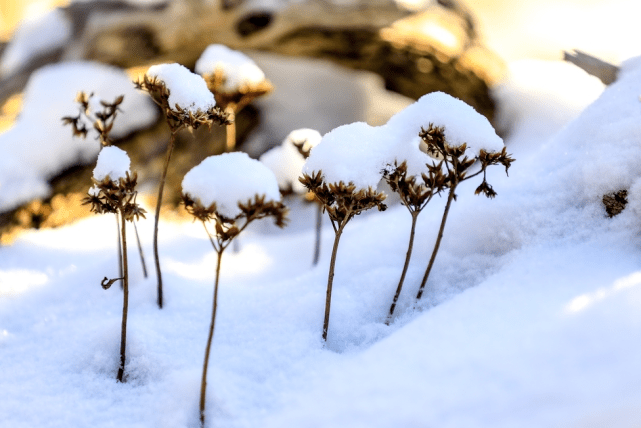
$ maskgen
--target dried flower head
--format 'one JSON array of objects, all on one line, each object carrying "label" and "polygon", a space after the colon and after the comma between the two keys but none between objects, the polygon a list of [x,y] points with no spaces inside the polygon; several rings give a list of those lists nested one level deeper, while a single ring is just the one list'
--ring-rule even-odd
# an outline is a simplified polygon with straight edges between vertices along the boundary
[{"label": "dried flower head", "polygon": [[217,106],[211,106],[204,110],[197,107],[180,105],[179,103],[170,104],[170,98],[171,92],[163,80],[156,76],[146,74],[134,82],[137,89],[148,92],[155,103],[160,106],[164,113],[166,119],[172,130],[184,127],[188,127],[196,129],[203,125],[210,127],[215,123],[223,125],[231,123],[225,113]]},{"label": "dried flower head", "polygon": [[124,95],[120,95],[112,102],[107,102],[103,100],[99,100],[93,93],[88,94],[82,91],[77,94],[75,101],[79,104],[79,114],[76,116],[66,116],[62,118],[63,124],[72,126],[74,137],[78,136],[85,138],[92,127],[97,133],[101,146],[108,146],[113,142],[109,135],[112,130],[117,114],[121,111],[119,107],[124,100]]},{"label": "dried flower head", "polygon": [[93,178],[94,186],[88,190],[88,196],[83,199],[82,205],[90,205],[91,211],[98,214],[111,213],[120,213],[128,221],[138,220],[140,217],[145,218],[146,210],[136,203],[137,193],[135,187],[137,183],[137,173],[130,174],[127,170],[125,177],[114,181],[108,176],[101,180]]},{"label": "dried flower head", "polygon": [[347,223],[350,219],[366,210],[377,207],[379,211],[384,211],[387,207],[383,202],[386,198],[385,193],[377,191],[369,186],[367,189],[357,189],[353,183],[346,184],[342,181],[337,183],[325,183],[323,178],[322,171],[314,172],[310,175],[304,174],[299,180],[308,190],[314,194],[316,198],[323,206],[335,227],[340,227]]}]

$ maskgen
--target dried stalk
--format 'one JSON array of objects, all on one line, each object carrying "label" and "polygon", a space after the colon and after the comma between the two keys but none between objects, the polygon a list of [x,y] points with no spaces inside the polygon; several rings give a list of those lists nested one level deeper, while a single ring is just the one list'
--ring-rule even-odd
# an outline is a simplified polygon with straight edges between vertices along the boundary
[{"label": "dried stalk", "polygon": [[126,359],[126,338],[127,328],[128,306],[128,268],[127,253],[126,230],[126,221],[123,215],[121,218],[121,231],[123,246],[122,244],[123,262],[123,278],[122,282],[123,286],[123,312],[121,328],[120,360],[117,376],[117,380],[120,382],[124,382],[124,374]]}]

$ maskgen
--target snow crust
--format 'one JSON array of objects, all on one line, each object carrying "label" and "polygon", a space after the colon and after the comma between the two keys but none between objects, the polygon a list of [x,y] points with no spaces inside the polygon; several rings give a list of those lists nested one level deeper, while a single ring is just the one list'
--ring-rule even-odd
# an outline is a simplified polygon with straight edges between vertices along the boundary
[{"label": "snow crust", "polygon": [[120,178],[125,179],[127,172],[129,172],[131,162],[127,153],[123,150],[114,146],[103,147],[101,151],[100,151],[95,169],[93,171],[93,176],[97,181],[101,181],[108,177],[114,182],[117,182]]},{"label": "snow crust", "polygon": [[257,85],[265,80],[264,72],[259,68],[253,60],[241,52],[231,49],[224,45],[218,44],[213,44],[208,46],[197,61],[195,67],[196,73],[201,74],[213,73],[218,69],[224,73],[225,79],[222,90],[229,93],[238,92],[242,87],[250,85]]},{"label": "snow crust", "polygon": [[90,132],[87,139],[73,138],[70,126],[62,126],[61,117],[66,116],[78,116],[79,107],[74,100],[78,91],[94,92],[96,98],[111,102],[119,95],[126,95],[120,107],[122,111],[116,119],[111,135],[116,138],[150,125],[156,119],[156,110],[148,96],[136,91],[129,78],[121,69],[90,62],[71,62],[46,66],[33,73],[25,89],[22,111],[14,126],[0,135],[0,210],[6,210],[37,197],[46,197],[50,191],[47,180],[62,169],[76,164],[93,162],[100,150],[100,144],[92,138],[94,134]]},{"label": "snow crust", "polygon": [[4,76],[10,75],[20,70],[29,61],[37,56],[54,50],[64,45],[71,36],[72,32],[72,24],[63,10],[57,8],[46,12],[28,17],[20,24],[2,55],[0,62],[0,74]]},{"label": "snow crust", "polygon": [[209,90],[203,78],[197,74],[193,73],[188,69],[182,65],[177,63],[159,64],[150,67],[146,74],[151,77],[155,77],[164,83],[169,91],[168,103],[172,109],[176,104],[183,109],[191,112],[206,111],[216,106],[216,103],[212,93]]},{"label": "snow crust", "polygon": [[209,207],[212,203],[216,203],[217,211],[228,218],[233,218],[241,213],[238,204],[253,200],[255,196],[265,196],[266,200],[280,200],[280,194],[276,178],[271,170],[258,161],[250,158],[246,153],[235,152],[208,157],[186,174],[182,183],[183,193],[188,194],[195,200],[200,202],[204,207]]},{"label": "snow crust", "polygon": [[303,128],[292,131],[280,145],[275,147],[264,153],[259,160],[275,173],[280,189],[287,189],[291,188],[295,193],[302,193],[306,192],[306,188],[302,185],[298,179],[302,174],[303,167],[305,163],[305,159],[297,148],[296,143],[303,143],[302,148],[305,151],[310,150],[318,144],[322,138],[321,134],[317,130],[307,128]]}]

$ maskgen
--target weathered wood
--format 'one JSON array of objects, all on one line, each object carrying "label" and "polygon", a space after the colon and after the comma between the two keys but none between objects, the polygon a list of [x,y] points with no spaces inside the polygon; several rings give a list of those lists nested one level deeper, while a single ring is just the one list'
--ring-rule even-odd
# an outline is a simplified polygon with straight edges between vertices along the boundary
[{"label": "weathered wood", "polygon": [[[26,83],[25,76],[44,63],[60,59],[67,60],[90,59],[125,67],[164,62],[178,62],[192,68],[202,51],[211,43],[222,43],[234,49],[263,51],[287,55],[327,59],[350,68],[373,71],[383,76],[389,89],[414,98],[436,90],[445,91],[464,100],[491,119],[494,105],[487,89],[502,72],[504,63],[479,43],[472,17],[460,1],[442,0],[420,12],[412,14],[392,0],[358,1],[342,4],[321,0],[295,1],[277,9],[260,8],[254,1],[223,1],[217,4],[199,0],[172,1],[152,6],[134,6],[123,1],[99,1],[74,3],[64,9],[73,22],[73,38],[54,58],[36,58],[22,70],[0,80],[0,103]],[[452,40],[443,43],[443,36]],[[430,34],[429,28],[438,30]]]},{"label": "weathered wood", "polygon": [[606,85],[608,85],[616,81],[619,69],[618,67],[595,57],[578,50],[574,50],[573,52],[564,52],[564,60],[574,64],[585,71],[589,74],[598,78]]}]

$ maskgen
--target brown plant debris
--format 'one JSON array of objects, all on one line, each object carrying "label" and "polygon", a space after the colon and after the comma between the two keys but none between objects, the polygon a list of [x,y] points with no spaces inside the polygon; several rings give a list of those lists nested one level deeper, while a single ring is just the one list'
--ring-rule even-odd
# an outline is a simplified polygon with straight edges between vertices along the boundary
[{"label": "brown plant debris", "polygon": [[611,218],[621,213],[625,208],[628,202],[627,197],[628,193],[626,189],[616,192],[604,195],[602,199],[607,215]]}]

